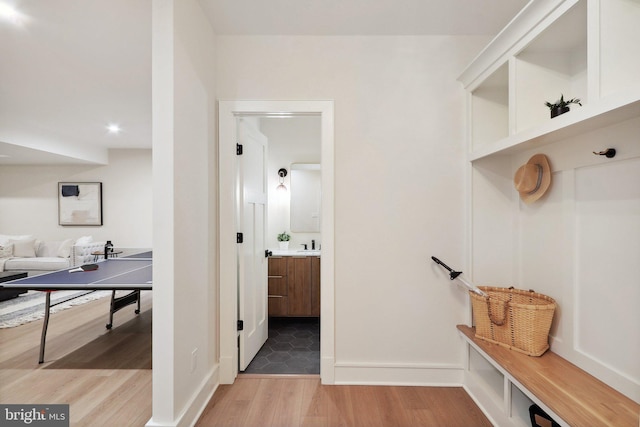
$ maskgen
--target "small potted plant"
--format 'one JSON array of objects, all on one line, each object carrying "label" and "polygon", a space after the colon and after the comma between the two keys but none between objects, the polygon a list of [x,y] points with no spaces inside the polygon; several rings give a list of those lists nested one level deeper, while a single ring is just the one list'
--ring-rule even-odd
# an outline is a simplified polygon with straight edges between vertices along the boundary
[{"label": "small potted plant", "polygon": [[582,106],[579,98],[575,98],[565,101],[562,93],[560,99],[554,103],[546,102],[545,105],[550,108],[551,119],[559,115],[568,112],[570,109],[568,105],[574,103]]},{"label": "small potted plant", "polygon": [[279,243],[280,250],[284,250],[288,249],[289,242],[291,237],[286,231],[282,231],[284,232],[277,235],[277,239]]}]

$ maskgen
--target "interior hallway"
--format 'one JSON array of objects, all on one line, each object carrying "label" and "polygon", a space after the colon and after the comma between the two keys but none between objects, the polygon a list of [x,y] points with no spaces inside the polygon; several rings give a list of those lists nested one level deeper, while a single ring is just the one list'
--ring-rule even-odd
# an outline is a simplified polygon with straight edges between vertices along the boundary
[{"label": "interior hallway", "polygon": [[[50,321],[44,365],[37,363],[42,320],[13,328],[0,329],[0,403],[69,403],[72,426],[112,426],[141,427],[151,418],[152,405],[151,336],[151,293],[143,291],[142,314],[135,316],[132,309],[124,309],[116,314],[114,329],[107,331],[104,327],[108,312],[109,298],[105,298],[53,314]],[[240,375],[234,384],[220,386],[207,406],[197,425],[202,426],[361,426],[487,426],[491,425],[462,388],[371,386],[322,386],[319,377],[302,376],[298,377]]]},{"label": "interior hallway", "polygon": [[233,385],[223,385],[219,387],[195,426],[208,427],[226,426],[263,427],[330,426],[410,427],[414,426],[429,427],[490,427],[490,423],[463,389],[455,387],[372,386],[320,385],[320,378],[288,378],[284,377],[244,378],[240,376]]}]

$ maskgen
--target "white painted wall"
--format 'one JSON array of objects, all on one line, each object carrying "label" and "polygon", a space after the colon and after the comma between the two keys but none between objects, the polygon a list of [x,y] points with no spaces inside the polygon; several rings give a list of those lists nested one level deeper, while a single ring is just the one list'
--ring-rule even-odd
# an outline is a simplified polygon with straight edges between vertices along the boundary
[{"label": "white painted wall", "polygon": [[331,99],[335,102],[335,323],[336,382],[452,383],[461,381],[462,349],[454,325],[466,321],[466,295],[452,287],[447,276],[429,260],[434,254],[458,267],[464,262],[464,97],[456,75],[488,39],[480,37],[253,37],[218,36],[217,63],[218,95],[220,99]]},{"label": "white painted wall", "polygon": [[218,346],[217,310],[216,197],[217,164],[215,82],[214,65],[215,37],[196,0],[161,0],[153,2],[153,109],[154,221],[153,368],[153,416],[147,425],[192,425],[218,384],[217,374]]},{"label": "white painted wall", "polygon": [[[137,149],[109,150],[109,165],[5,166],[0,167],[0,234],[31,234],[39,240],[61,240],[90,235],[97,241],[112,240],[115,246],[139,248],[152,246],[152,227],[151,223],[152,211],[152,159],[151,150]],[[84,227],[72,226],[59,226],[58,221],[58,181],[103,182],[103,226]]]},{"label": "white painted wall", "polygon": [[[320,233],[308,233],[292,232],[290,225],[290,193],[291,171],[290,167],[292,163],[320,163],[320,139],[321,133],[319,116],[301,116],[289,118],[261,118],[260,123],[260,130],[269,140],[268,181],[268,237],[267,244],[270,249],[278,249],[277,235],[285,230],[291,234],[290,249],[302,249],[301,244],[306,243],[310,249],[312,238],[320,245]],[[275,190],[279,183],[278,169],[283,168],[287,169],[288,175],[283,179],[289,191],[281,194]]]}]

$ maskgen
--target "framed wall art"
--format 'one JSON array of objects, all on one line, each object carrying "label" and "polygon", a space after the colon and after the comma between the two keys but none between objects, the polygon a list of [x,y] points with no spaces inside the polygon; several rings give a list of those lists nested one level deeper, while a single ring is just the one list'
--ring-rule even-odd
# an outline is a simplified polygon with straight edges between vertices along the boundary
[{"label": "framed wall art", "polygon": [[58,182],[59,225],[66,226],[99,226],[103,225],[102,209],[102,182]]}]

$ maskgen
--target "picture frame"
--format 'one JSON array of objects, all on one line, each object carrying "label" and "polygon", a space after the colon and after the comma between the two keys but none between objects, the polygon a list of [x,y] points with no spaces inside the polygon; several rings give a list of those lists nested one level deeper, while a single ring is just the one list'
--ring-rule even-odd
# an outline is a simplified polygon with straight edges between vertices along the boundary
[{"label": "picture frame", "polygon": [[58,182],[58,203],[59,225],[64,226],[103,226],[102,198],[102,182]]}]

